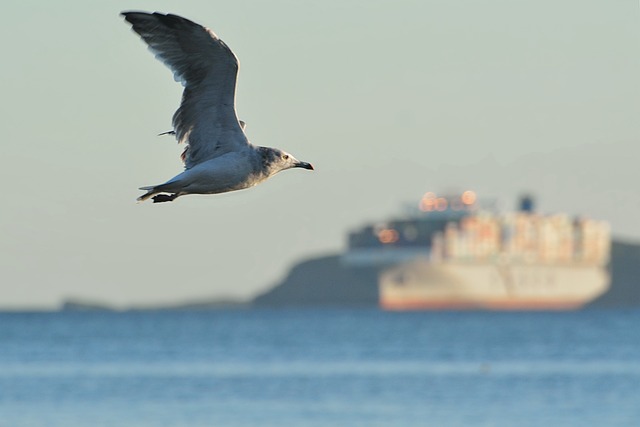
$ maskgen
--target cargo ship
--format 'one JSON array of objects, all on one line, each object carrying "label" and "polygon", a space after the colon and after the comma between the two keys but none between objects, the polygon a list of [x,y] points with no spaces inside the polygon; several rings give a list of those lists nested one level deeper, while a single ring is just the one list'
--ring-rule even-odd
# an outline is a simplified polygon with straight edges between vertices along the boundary
[{"label": "cargo ship", "polygon": [[422,197],[418,205],[402,218],[365,226],[349,234],[348,249],[340,258],[346,267],[376,267],[380,273],[378,277],[379,306],[388,310],[427,310],[464,309],[514,310],[566,310],[580,308],[608,290],[610,283],[608,268],[611,249],[610,225],[606,222],[563,214],[543,215],[535,212],[533,197],[522,196],[517,211],[498,213],[494,203],[481,202],[472,190],[439,196],[430,191]]}]

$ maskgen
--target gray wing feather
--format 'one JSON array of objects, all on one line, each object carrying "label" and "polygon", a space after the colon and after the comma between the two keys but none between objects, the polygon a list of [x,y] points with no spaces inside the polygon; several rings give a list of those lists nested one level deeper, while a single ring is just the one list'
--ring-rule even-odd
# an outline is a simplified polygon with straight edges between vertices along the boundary
[{"label": "gray wing feather", "polygon": [[210,30],[185,18],[169,14],[138,12],[123,12],[126,21],[132,24],[132,29],[141,36],[158,59],[173,71],[175,79],[185,86],[180,106],[173,116],[173,125],[177,140],[189,144],[185,159],[185,166],[189,168],[199,163],[232,151],[236,151],[249,144],[239,123],[235,109],[235,91],[238,68],[238,60],[228,46]]}]

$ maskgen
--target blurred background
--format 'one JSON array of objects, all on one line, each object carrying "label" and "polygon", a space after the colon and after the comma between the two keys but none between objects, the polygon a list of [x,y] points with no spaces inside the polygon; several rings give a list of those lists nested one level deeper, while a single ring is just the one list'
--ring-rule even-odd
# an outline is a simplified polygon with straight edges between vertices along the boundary
[{"label": "blurred background", "polygon": [[[84,2],[68,0],[64,7],[28,1],[8,3],[1,37],[5,65],[0,71],[4,144],[0,177],[4,181],[0,270],[0,306],[7,308],[56,308],[68,297],[99,301],[119,307],[180,302],[208,298],[250,298],[272,287],[298,260],[345,249],[347,232],[363,223],[395,216],[405,201],[417,205],[424,192],[468,188],[513,210],[522,191],[535,194],[540,213],[562,212],[610,221],[614,235],[629,239],[640,239],[635,213],[640,203],[636,192],[640,101],[640,21],[637,1],[445,1],[204,2]],[[132,9],[179,13],[212,28],[234,51],[241,61],[236,107],[253,144],[280,147],[317,166],[315,173],[293,170],[249,191],[209,197],[193,196],[165,205],[135,204],[139,186],[162,182],[180,172],[179,148],[170,137],[155,136],[171,128],[171,117],[179,103],[182,88],[117,14]]]},{"label": "blurred background", "polygon": [[[640,320],[640,228],[637,221],[640,144],[640,6],[638,1],[569,0],[231,1],[40,2],[28,0],[5,4],[1,34],[0,109],[4,139],[0,160],[3,204],[0,219],[0,427],[45,426],[311,426],[631,426],[640,424],[640,339],[636,326]],[[139,187],[163,182],[182,171],[179,145],[157,134],[168,130],[183,89],[118,14],[125,9],[177,13],[210,28],[231,47],[240,61],[236,109],[253,144],[279,147],[316,166],[315,172],[288,171],[251,190],[212,196],[188,196],[166,204],[135,203]]]}]

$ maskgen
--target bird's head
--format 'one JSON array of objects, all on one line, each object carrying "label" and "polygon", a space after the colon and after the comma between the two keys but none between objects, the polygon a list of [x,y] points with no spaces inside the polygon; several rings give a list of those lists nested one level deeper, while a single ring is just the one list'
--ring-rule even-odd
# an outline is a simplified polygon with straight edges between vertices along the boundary
[{"label": "bird's head", "polygon": [[314,170],[314,167],[309,163],[298,160],[290,154],[279,149],[267,147],[260,147],[260,150],[262,158],[262,164],[264,169],[269,176],[281,171],[293,168],[302,168],[310,170]]}]

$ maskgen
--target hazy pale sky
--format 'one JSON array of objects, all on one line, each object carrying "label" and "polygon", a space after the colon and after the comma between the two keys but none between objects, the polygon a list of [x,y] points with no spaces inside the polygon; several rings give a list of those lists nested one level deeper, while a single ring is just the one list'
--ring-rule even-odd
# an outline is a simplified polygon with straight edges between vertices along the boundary
[{"label": "hazy pale sky", "polygon": [[[616,235],[639,240],[640,76],[640,9],[637,0],[563,0],[269,1],[129,1],[91,2],[75,0],[52,3],[27,1],[4,4],[1,37],[0,98],[3,138],[0,173],[3,186],[0,216],[0,307],[53,307],[69,296],[121,305],[165,303],[223,296],[248,297],[275,284],[297,260],[343,249],[346,231],[367,221],[384,219],[399,212],[403,202],[416,202],[425,191],[471,188],[511,208],[522,190],[536,194],[542,212],[565,212],[609,220]],[[241,63],[236,108],[254,145],[276,146],[314,164],[316,171],[290,170],[253,189],[216,196],[187,196],[167,205],[135,204],[139,186],[160,183],[180,172],[179,148],[172,139],[155,135],[169,129],[182,89],[117,14],[131,9],[177,13],[211,28],[234,50]]]}]

